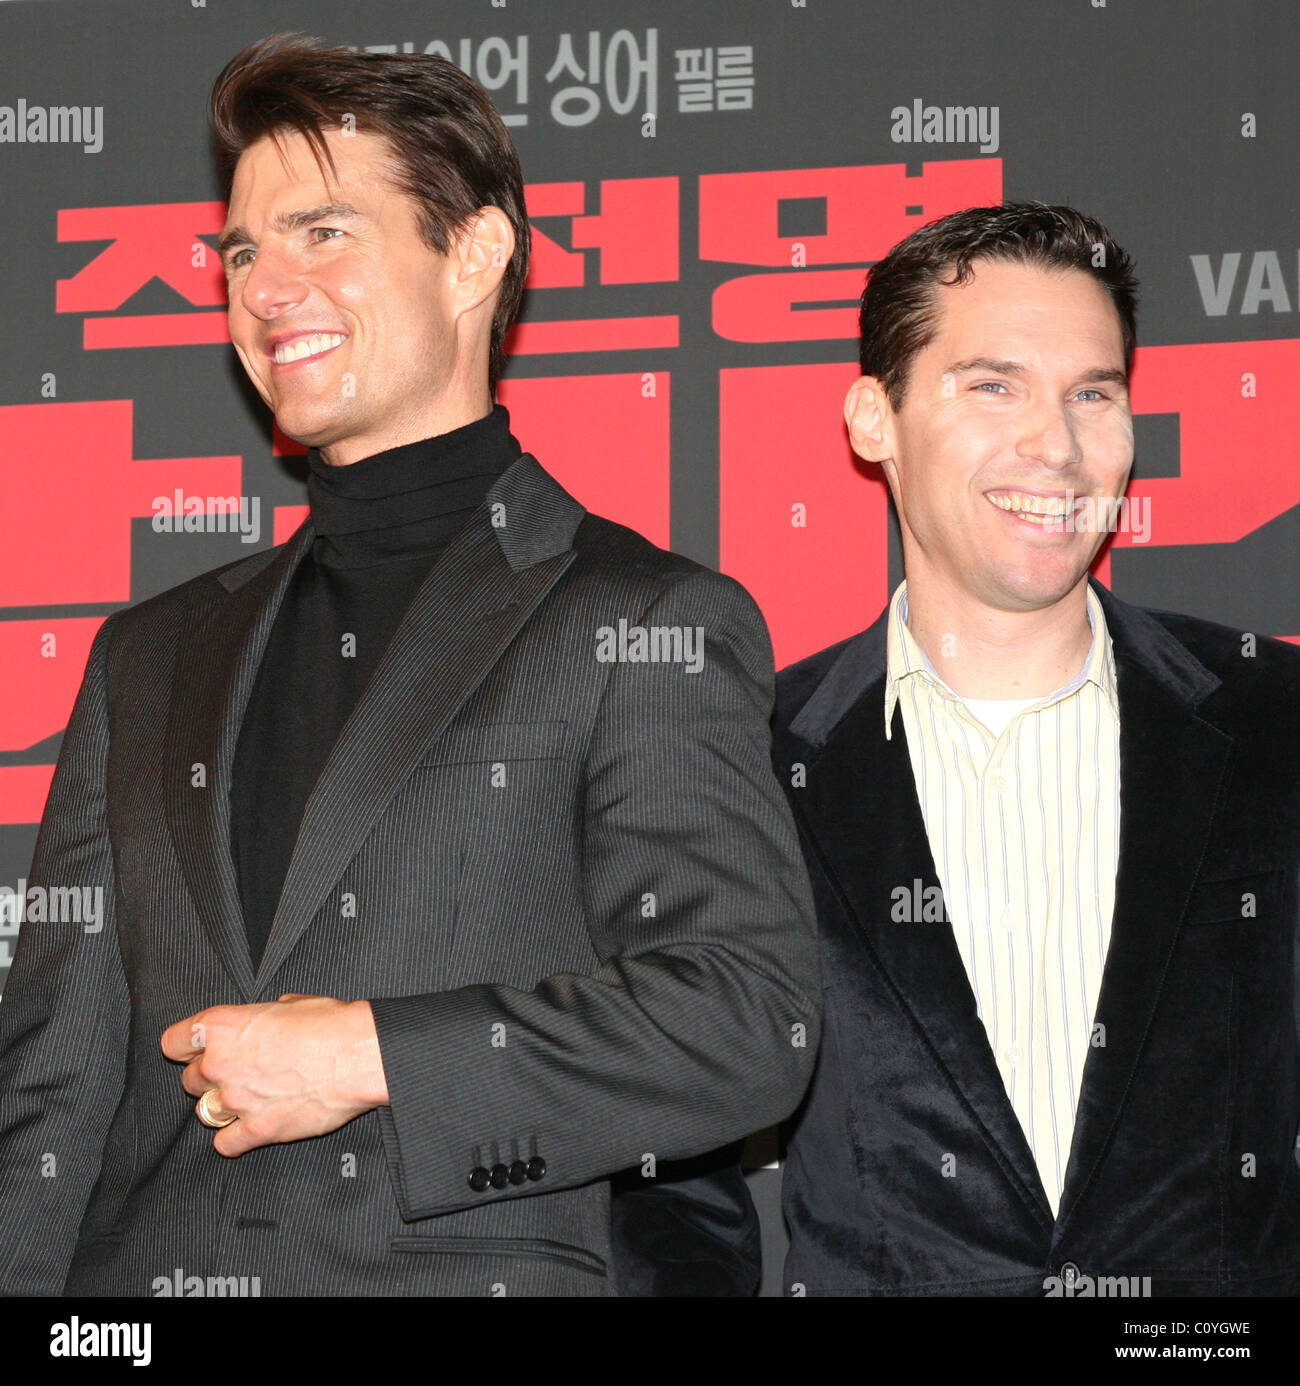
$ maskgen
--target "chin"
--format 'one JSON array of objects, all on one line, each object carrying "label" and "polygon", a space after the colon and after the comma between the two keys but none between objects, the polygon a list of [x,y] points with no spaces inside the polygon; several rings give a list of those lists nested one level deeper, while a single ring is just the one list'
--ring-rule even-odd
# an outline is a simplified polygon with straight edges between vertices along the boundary
[{"label": "chin", "polygon": [[990,575],[988,590],[1003,599],[995,604],[1007,604],[1025,610],[1037,610],[1054,604],[1074,590],[1087,573],[1086,565],[1083,569],[1072,568],[1067,572],[1045,572],[1041,570],[1004,571]]},{"label": "chin", "polygon": [[289,407],[275,412],[275,421],[281,433],[292,440],[304,446],[318,449],[329,445],[346,435],[336,420],[327,421],[311,415],[309,411],[299,411]]}]

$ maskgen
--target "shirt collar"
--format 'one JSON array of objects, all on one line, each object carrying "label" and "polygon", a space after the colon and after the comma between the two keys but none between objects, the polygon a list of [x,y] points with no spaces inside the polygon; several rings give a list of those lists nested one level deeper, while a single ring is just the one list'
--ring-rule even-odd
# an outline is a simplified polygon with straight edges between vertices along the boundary
[{"label": "shirt collar", "polygon": [[[891,740],[891,724],[901,682],[906,678],[918,676],[933,687],[941,697],[953,702],[963,701],[938,674],[908,628],[907,584],[905,578],[897,587],[890,602],[887,627],[887,663],[884,712],[886,738]],[[1035,708],[1049,705],[1071,695],[1088,681],[1098,686],[1117,720],[1119,713],[1116,676],[1112,643],[1100,602],[1089,584],[1086,588],[1086,608],[1092,636],[1089,652],[1081,670],[1069,683],[1035,703]]]},{"label": "shirt collar", "polygon": [[389,448],[347,465],[331,466],[314,447],[307,452],[308,497],[314,529],[318,536],[346,535],[407,525],[415,521],[474,507],[498,476],[518,458],[522,448],[511,432],[508,410],[498,404],[481,418],[442,434]]}]

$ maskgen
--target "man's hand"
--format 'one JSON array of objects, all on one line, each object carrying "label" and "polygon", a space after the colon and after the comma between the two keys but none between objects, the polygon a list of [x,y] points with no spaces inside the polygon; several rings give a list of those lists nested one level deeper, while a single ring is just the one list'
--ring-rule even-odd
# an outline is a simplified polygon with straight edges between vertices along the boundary
[{"label": "man's hand", "polygon": [[388,1102],[388,1093],[369,1001],[344,1002],[335,998],[286,993],[274,1002],[210,1007],[169,1027],[160,1038],[165,1056],[186,1063],[181,1082],[186,1092],[197,1098],[210,1089],[219,1089],[208,1102],[212,1116],[237,1115],[239,1119],[214,1132],[213,1146],[221,1155],[236,1156],[259,1146],[308,1138],[331,1132],[362,1113]]}]

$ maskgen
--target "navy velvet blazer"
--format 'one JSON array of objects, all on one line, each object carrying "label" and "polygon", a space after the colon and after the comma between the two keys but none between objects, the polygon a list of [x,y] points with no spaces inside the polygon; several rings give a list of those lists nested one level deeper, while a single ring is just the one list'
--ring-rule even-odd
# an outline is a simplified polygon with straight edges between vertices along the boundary
[{"label": "navy velvet blazer", "polygon": [[1097,1290],[1101,1277],[1138,1277],[1122,1288],[1160,1294],[1300,1294],[1300,1060],[1297,957],[1300,911],[1300,649],[1182,615],[1135,608],[1094,583],[1114,643],[1121,722],[1121,839],[1112,934],[1097,1009],[1106,1040],[1087,1057],[1059,1216],[1054,1219],[1025,1138],[1006,1094],[950,926],[891,923],[891,891],[899,884],[939,887],[915,789],[901,713],[883,737],[886,615],[864,632],[780,674],[773,757],[796,817],[817,900],[825,1007],[822,1044],[811,1088],[790,1126],[782,1196],[792,1241],[784,1273],[786,1294],[1023,1295]]}]

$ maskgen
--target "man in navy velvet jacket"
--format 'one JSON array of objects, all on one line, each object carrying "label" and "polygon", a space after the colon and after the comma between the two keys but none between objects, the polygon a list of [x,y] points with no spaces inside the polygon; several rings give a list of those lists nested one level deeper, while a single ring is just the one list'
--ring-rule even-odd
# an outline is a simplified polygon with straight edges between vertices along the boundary
[{"label": "man in navy velvet jacket", "polygon": [[1297,922],[1300,918],[1300,652],[1278,641],[1120,602],[1088,575],[1108,529],[1120,521],[1133,451],[1128,389],[1134,342],[1134,283],[1127,259],[1099,224],[1068,209],[1021,204],[963,211],[917,231],[874,268],[862,302],[862,371],[844,411],[854,451],[883,468],[900,521],[906,581],[872,627],[780,675],[774,756],[796,817],[818,904],[825,1007],[823,1041],[811,1090],[790,1128],[783,1197],[792,1242],[783,1277],[787,1295],[1300,1294],[1300,1047],[1297,1035]]}]

